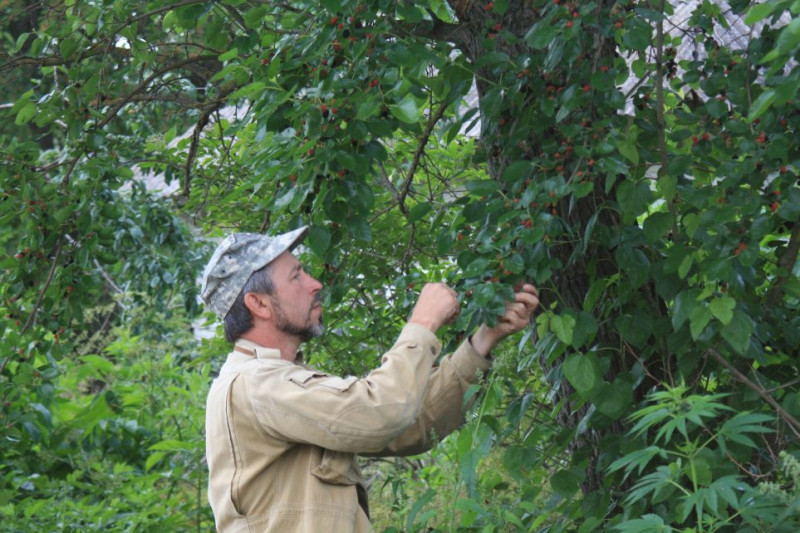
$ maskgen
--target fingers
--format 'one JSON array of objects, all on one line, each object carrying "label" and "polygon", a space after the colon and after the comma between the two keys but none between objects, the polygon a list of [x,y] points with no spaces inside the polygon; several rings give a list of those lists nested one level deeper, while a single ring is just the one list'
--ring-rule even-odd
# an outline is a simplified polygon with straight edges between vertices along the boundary
[{"label": "fingers", "polygon": [[422,289],[411,317],[409,321],[423,324],[434,332],[443,325],[454,321],[460,313],[460,305],[455,291],[443,283],[428,283]]},{"label": "fingers", "polygon": [[538,292],[535,286],[528,284],[524,284],[519,292],[516,293],[514,302],[507,304],[505,313],[500,319],[500,323],[503,323],[512,332],[521,330],[529,324],[532,315],[539,305]]}]

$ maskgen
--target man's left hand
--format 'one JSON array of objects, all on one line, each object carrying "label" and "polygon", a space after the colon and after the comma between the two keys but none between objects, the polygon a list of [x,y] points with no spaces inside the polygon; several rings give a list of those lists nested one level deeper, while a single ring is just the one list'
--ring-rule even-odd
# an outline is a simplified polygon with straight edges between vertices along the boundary
[{"label": "man's left hand", "polygon": [[539,305],[538,292],[535,286],[525,283],[515,295],[514,301],[506,304],[506,311],[498,320],[495,326],[491,327],[484,324],[480,326],[471,339],[472,347],[481,355],[486,357],[499,341],[527,327],[534,312]]}]

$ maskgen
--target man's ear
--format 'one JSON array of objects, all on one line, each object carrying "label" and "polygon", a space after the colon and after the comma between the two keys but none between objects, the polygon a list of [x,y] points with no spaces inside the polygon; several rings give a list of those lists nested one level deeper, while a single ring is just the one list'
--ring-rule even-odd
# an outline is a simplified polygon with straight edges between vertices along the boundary
[{"label": "man's ear", "polygon": [[273,315],[273,309],[271,300],[268,295],[264,294],[250,292],[245,294],[244,303],[254,317],[257,317],[263,319],[270,319]]}]

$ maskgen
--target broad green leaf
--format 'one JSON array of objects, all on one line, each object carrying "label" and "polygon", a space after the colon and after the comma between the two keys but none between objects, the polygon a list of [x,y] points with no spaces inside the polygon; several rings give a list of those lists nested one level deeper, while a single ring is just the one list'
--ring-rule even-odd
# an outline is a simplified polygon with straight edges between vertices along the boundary
[{"label": "broad green leaf", "polygon": [[774,89],[767,89],[756,98],[748,114],[748,120],[753,121],[760,117],[774,103],[776,96]]},{"label": "broad green leaf", "polygon": [[238,48],[234,47],[229,50],[221,54],[220,54],[218,58],[220,62],[225,62],[237,57],[239,52]]},{"label": "broad green leaf", "polygon": [[674,218],[670,212],[656,212],[647,216],[643,223],[643,230],[649,242],[654,243],[666,235],[673,228],[674,222]]},{"label": "broad green leaf", "polygon": [[679,266],[677,271],[678,275],[681,279],[685,279],[689,272],[693,263],[693,254],[689,254],[684,257]]},{"label": "broad green leaf", "polygon": [[466,189],[472,193],[479,196],[487,195],[495,192],[500,189],[500,184],[493,180],[481,180],[479,181],[468,181],[465,185]]},{"label": "broad green leaf", "polygon": [[515,161],[506,167],[506,168],[503,172],[501,179],[506,182],[510,182],[517,181],[525,177],[529,176],[532,171],[532,165],[530,161]]},{"label": "broad green leaf", "polygon": [[734,307],[736,306],[736,302],[733,298],[727,297],[713,298],[708,305],[714,317],[724,325],[728,325],[732,321]]},{"label": "broad green leaf", "polygon": [[413,96],[407,95],[402,101],[395,105],[390,105],[389,108],[391,113],[399,120],[406,123],[411,124],[415,123],[419,121],[419,110]]},{"label": "broad green leaf", "polygon": [[777,6],[777,2],[765,2],[756,4],[751,7],[746,14],[744,20],[747,25],[752,25],[771,15]]},{"label": "broad green leaf", "polygon": [[155,451],[191,451],[195,449],[196,445],[190,442],[181,441],[176,439],[165,439],[148,447],[148,450]]},{"label": "broad green leaf", "polygon": [[16,115],[14,123],[19,126],[23,125],[27,123],[36,116],[37,110],[36,105],[32,102],[26,102],[21,106]]},{"label": "broad green leaf", "polygon": [[564,498],[569,498],[578,490],[582,478],[572,470],[559,470],[550,477],[550,484],[553,490]]},{"label": "broad green leaf", "polygon": [[693,290],[681,291],[676,295],[673,307],[672,316],[672,324],[674,329],[677,330],[688,320],[691,314],[698,305],[697,298],[699,291]]},{"label": "broad green leaf", "polygon": [[639,160],[639,154],[638,150],[634,141],[625,141],[618,144],[618,150],[623,156],[634,164],[638,164]]},{"label": "broad green leaf", "polygon": [[586,393],[595,387],[600,380],[600,365],[595,356],[591,354],[584,355],[574,354],[567,357],[562,366],[562,371],[564,375],[573,387],[579,392]]},{"label": "broad green leaf", "polygon": [[423,202],[412,207],[409,212],[408,221],[409,223],[413,223],[419,220],[426,215],[431,212],[433,208],[429,202]]},{"label": "broad green leaf", "polygon": [[488,259],[481,257],[474,259],[465,269],[464,272],[464,277],[481,277],[485,275],[489,266],[489,262]]},{"label": "broad green leaf", "polygon": [[693,339],[697,339],[705,329],[712,317],[712,313],[706,306],[701,304],[694,308],[691,313],[689,318],[690,322],[690,331]]},{"label": "broad green leaf", "polygon": [[573,332],[575,325],[575,319],[573,316],[566,314],[560,315],[553,315],[550,320],[550,325],[552,330],[562,342],[568,345],[571,345],[573,341]]},{"label": "broad green leaf", "polygon": [[600,413],[612,419],[617,419],[623,416],[628,410],[633,400],[633,389],[629,383],[618,378],[612,383],[601,383],[591,391],[591,399]]},{"label": "broad green leaf", "polygon": [[623,181],[619,186],[617,193],[617,199],[623,212],[629,216],[637,216],[645,212],[651,200],[651,193],[648,182],[642,181],[635,183],[628,181]]},{"label": "broad green leaf", "polygon": [[310,247],[316,255],[323,256],[329,247],[331,238],[330,232],[326,228],[315,225],[310,228],[308,236],[308,242]]},{"label": "broad green leaf", "polygon": [[741,354],[746,353],[749,346],[751,337],[754,331],[754,327],[752,319],[742,311],[734,310],[733,316],[731,320],[722,330],[722,335],[735,351]]}]

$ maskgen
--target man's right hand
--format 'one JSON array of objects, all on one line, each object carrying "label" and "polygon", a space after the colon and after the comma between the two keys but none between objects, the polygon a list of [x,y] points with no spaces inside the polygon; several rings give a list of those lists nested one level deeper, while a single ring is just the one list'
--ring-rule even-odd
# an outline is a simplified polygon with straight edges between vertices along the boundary
[{"label": "man's right hand", "polygon": [[460,308],[455,291],[443,283],[427,283],[422,290],[409,320],[411,322],[425,326],[435,333],[440,327],[455,320],[460,312]]}]

